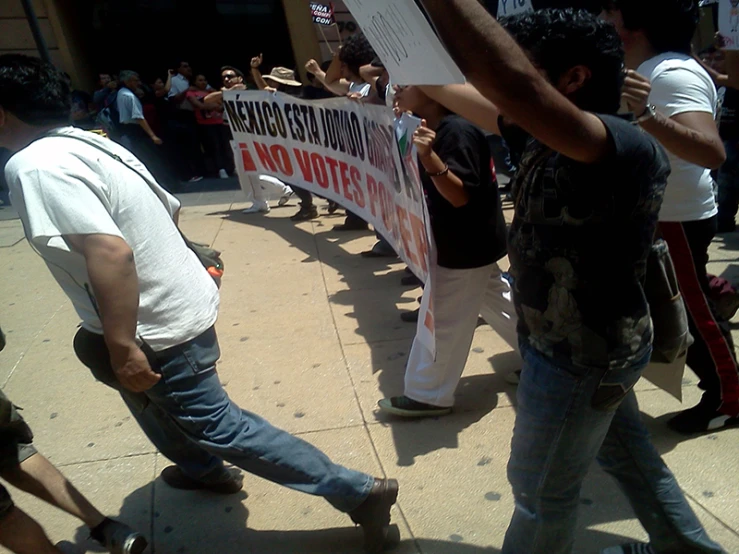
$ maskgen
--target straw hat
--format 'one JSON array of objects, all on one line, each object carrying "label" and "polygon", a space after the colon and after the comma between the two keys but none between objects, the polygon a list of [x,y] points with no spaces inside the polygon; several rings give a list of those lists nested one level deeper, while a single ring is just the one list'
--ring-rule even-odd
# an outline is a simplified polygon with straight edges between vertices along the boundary
[{"label": "straw hat", "polygon": [[296,80],[294,71],[284,67],[274,67],[269,75],[265,75],[262,77],[266,80],[270,80],[288,86],[293,86],[297,87],[302,86],[302,83]]}]

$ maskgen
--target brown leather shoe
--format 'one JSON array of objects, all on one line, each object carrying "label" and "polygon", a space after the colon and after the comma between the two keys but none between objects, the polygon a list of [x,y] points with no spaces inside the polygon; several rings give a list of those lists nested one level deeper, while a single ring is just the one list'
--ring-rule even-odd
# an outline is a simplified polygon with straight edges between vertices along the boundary
[{"label": "brown leather shoe", "polygon": [[178,466],[171,466],[164,469],[161,473],[162,480],[172,488],[180,490],[205,490],[217,494],[227,495],[239,493],[243,488],[243,476],[237,471],[230,471],[231,477],[223,482],[209,483],[196,480],[188,476]]},{"label": "brown leather shoe", "polygon": [[365,501],[357,508],[349,513],[351,519],[363,529],[366,553],[371,554],[382,552],[390,524],[390,509],[396,503],[399,489],[398,481],[394,479],[384,479],[376,478],[373,487]]}]

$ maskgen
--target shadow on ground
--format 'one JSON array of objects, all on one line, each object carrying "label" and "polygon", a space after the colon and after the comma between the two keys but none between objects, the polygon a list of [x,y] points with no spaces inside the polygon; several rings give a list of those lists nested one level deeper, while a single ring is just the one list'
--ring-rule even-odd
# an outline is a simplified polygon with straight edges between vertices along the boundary
[{"label": "shadow on ground", "polygon": [[[356,333],[371,349],[371,371],[376,376],[379,389],[378,397],[402,394],[405,362],[410,351],[411,339],[378,338],[378,325],[400,332],[405,324],[399,322],[396,304],[404,302],[403,293],[407,290],[399,285],[404,265],[389,259],[365,259],[344,249],[342,245],[358,237],[356,233],[331,232],[331,224],[338,221],[324,218],[313,222],[315,234],[302,229],[285,219],[244,216],[238,211],[219,214],[233,221],[271,231],[307,254],[316,250],[321,262],[337,270],[348,289],[328,295],[331,304],[351,307],[352,311],[345,315],[356,319]],[[403,422],[392,426],[393,421],[375,411],[363,414],[365,421],[390,424],[400,466],[412,466],[416,458],[443,449],[457,449],[461,432],[480,421],[497,406],[499,393],[508,394],[515,408],[515,388],[505,382],[505,375],[520,361],[517,354],[511,352],[494,355],[489,359],[493,373],[463,377],[457,392],[458,401],[453,415],[444,418],[444,425],[416,425]],[[625,542],[624,537],[590,529],[594,526],[634,519],[633,511],[610,477],[595,468],[583,485],[578,542],[591,548],[604,548]],[[435,542],[418,539],[417,544],[426,552],[474,553],[479,552],[499,552],[492,548],[480,548],[452,541],[439,550]],[[671,450],[680,440],[680,436],[665,435],[663,422],[652,422],[652,430],[657,432],[657,442],[663,452]],[[375,285],[368,286],[372,273],[394,271],[378,276]],[[320,543],[327,538],[317,531],[318,535],[308,534]],[[321,551],[340,552],[334,549]],[[378,312],[384,318],[378,320]]]}]

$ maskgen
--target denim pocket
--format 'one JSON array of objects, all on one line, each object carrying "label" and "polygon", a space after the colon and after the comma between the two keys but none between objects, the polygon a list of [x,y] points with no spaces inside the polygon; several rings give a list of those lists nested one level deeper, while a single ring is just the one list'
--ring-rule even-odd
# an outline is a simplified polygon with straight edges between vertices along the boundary
[{"label": "denim pocket", "polygon": [[598,386],[593,395],[591,402],[592,408],[595,410],[607,412],[617,410],[621,403],[638,382],[645,367],[648,359],[648,357],[644,360],[644,365],[640,364],[626,368],[609,370],[603,375]]},{"label": "denim pocket", "polygon": [[210,371],[215,369],[216,363],[220,357],[220,351],[215,330],[212,328],[183,346],[181,354],[183,358],[192,370],[195,375]]}]

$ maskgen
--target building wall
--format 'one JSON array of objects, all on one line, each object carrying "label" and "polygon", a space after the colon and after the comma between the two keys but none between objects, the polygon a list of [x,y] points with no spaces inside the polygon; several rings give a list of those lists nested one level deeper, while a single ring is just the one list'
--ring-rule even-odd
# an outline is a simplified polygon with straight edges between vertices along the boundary
[{"label": "building wall", "polygon": [[[329,27],[318,25],[313,23],[309,7],[311,0],[282,0],[285,12],[296,62],[299,71],[305,83],[305,74],[304,67],[306,62],[311,59],[315,59],[320,63],[331,59],[332,55],[331,50],[336,50],[340,44],[339,34],[342,40],[356,32],[358,28],[355,21],[341,0],[334,0],[335,11],[338,26]],[[317,0],[323,4],[329,4],[328,0]]]},{"label": "building wall", "polygon": [[[1,0],[0,5],[0,54],[19,53],[35,56],[39,55],[33,36],[20,0]],[[33,2],[40,26],[52,58],[55,64],[62,67],[62,58],[57,40],[49,20],[44,0],[34,0]]]},{"label": "building wall", "polygon": [[[58,67],[69,74],[75,87],[83,89],[89,89],[94,84],[94,77],[85,61],[84,51],[76,41],[75,30],[70,20],[69,0],[33,0],[34,9],[52,61]],[[0,0],[0,54],[19,53],[34,56],[40,55],[20,0]]]}]

